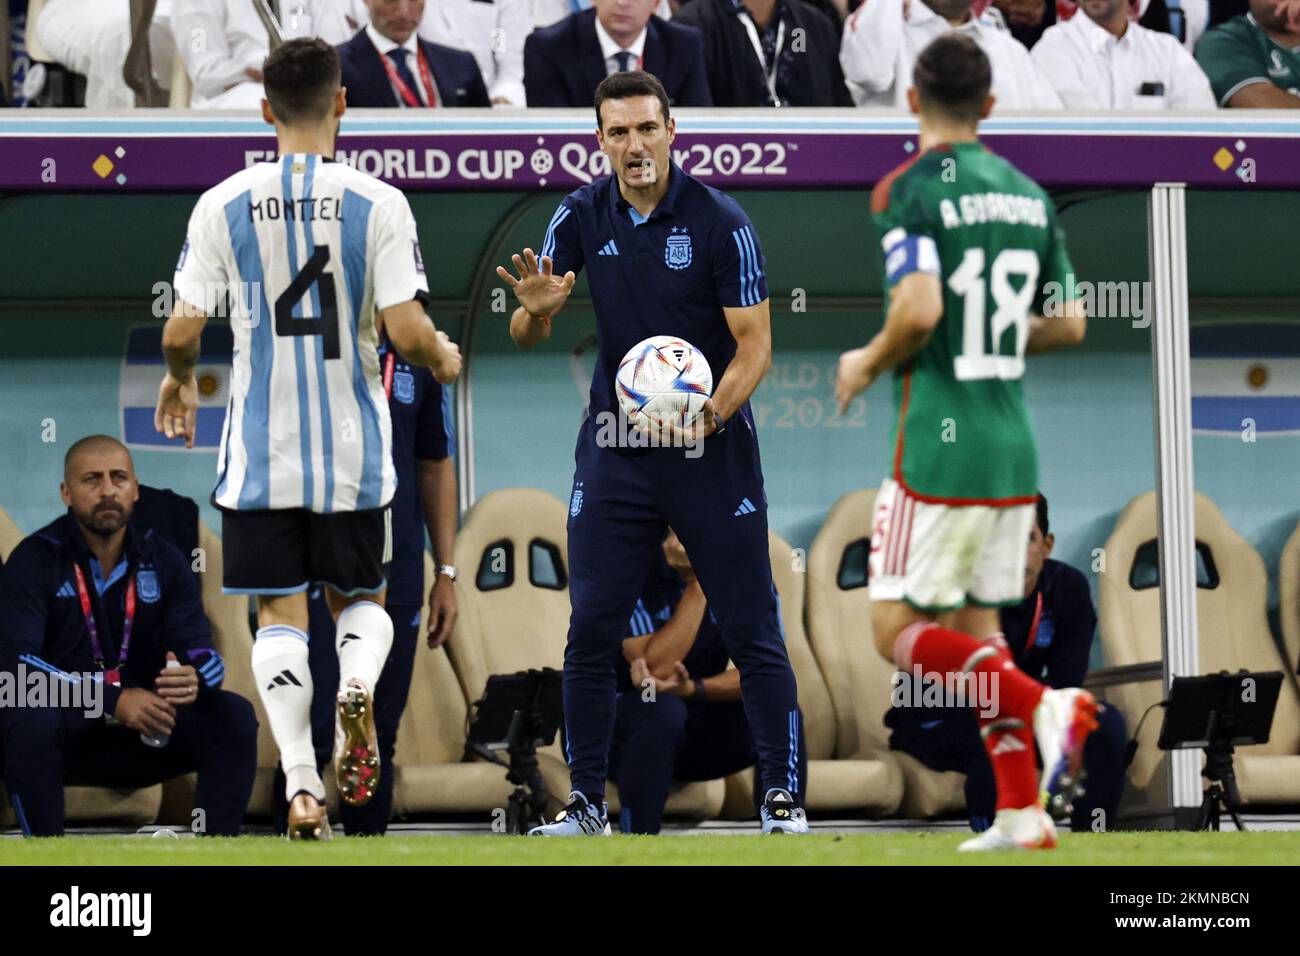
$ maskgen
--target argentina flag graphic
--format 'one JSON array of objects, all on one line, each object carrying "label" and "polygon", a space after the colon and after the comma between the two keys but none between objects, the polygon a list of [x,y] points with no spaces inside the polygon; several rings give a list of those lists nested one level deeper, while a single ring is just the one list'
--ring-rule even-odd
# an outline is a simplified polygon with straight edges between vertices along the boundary
[{"label": "argentina flag graphic", "polygon": [[[119,384],[119,404],[121,412],[121,439],[130,449],[186,450],[183,443],[167,440],[165,435],[154,430],[154,416],[160,383],[165,371],[162,349],[162,326],[149,325],[129,329]],[[196,368],[199,397],[196,425],[195,448],[216,450],[219,446],[226,415],[232,359],[232,334],[229,325],[211,323],[203,330],[199,363]]]},{"label": "argentina flag graphic", "polygon": [[1240,436],[1248,428],[1259,436],[1300,436],[1300,323],[1258,322],[1196,325],[1191,328],[1192,427],[1196,433]]}]

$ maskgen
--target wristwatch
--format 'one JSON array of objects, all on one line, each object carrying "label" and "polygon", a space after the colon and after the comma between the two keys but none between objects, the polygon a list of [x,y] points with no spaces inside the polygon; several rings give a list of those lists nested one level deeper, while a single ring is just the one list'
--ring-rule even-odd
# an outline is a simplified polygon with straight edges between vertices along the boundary
[{"label": "wristwatch", "polygon": [[436,575],[443,575],[447,577],[454,583],[457,581],[458,575],[457,568],[453,565],[439,565],[436,570]]}]

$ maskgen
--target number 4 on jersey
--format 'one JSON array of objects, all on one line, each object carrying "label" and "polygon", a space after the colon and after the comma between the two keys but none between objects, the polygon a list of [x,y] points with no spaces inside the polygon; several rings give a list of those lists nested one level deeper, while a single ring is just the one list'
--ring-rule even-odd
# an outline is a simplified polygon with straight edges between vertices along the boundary
[{"label": "number 4 on jersey", "polygon": [[[333,274],[324,271],[331,258],[330,247],[322,245],[318,247],[288,287],[277,299],[275,305],[275,334],[282,336],[296,336],[321,335],[324,359],[340,359],[338,314]],[[319,292],[320,318],[294,318],[293,313],[294,305],[304,298],[314,286]]]}]

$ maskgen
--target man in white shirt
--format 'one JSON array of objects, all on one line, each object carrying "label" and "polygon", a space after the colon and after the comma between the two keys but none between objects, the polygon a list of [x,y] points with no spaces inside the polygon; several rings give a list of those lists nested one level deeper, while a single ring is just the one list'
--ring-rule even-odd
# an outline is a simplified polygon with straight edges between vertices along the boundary
[{"label": "man in white shirt", "polygon": [[1047,29],[1032,51],[1031,57],[1059,94],[1067,110],[1211,110],[1217,108],[1209,81],[1190,53],[1170,34],[1156,32],[1130,20],[1128,0],[1083,0],[1074,16]]},{"label": "man in white shirt", "polygon": [[1030,58],[1029,52],[1007,32],[999,14],[992,7],[974,16],[971,0],[868,0],[846,21],[840,52],[841,67],[856,105],[907,110],[906,94],[911,82],[914,65],[921,51],[935,38],[951,31],[969,34],[987,54],[992,68],[992,94],[996,100],[995,110],[1062,110],[1061,100]]},{"label": "man in white shirt", "polygon": [[[171,25],[177,51],[184,61],[193,86],[191,107],[203,109],[259,109],[263,95],[261,66],[269,51],[269,37],[265,27],[248,0],[181,0],[172,16]],[[345,16],[349,0],[286,0],[281,7],[283,29],[288,36],[316,35],[333,45],[350,38],[353,32]]]},{"label": "man in white shirt", "polygon": [[[131,42],[129,3],[123,1],[111,3],[101,0],[48,0],[34,25],[37,37],[56,62],[86,77],[85,107],[92,109],[128,109],[136,106],[135,95],[124,79],[123,67]],[[169,87],[174,52],[169,24],[172,0],[159,0],[151,22],[150,35],[151,58],[155,81],[163,88]]]},{"label": "man in white shirt", "polygon": [[427,4],[419,29],[420,36],[435,43],[472,52],[477,62],[493,106],[525,107],[523,52],[525,40],[534,28],[529,0],[438,0]]}]

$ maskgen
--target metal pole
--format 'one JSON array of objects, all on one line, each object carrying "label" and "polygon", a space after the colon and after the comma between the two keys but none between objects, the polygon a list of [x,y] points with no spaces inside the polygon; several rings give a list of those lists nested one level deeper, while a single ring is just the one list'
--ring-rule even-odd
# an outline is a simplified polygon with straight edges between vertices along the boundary
[{"label": "metal pole", "polygon": [[[1152,191],[1149,207],[1150,274],[1154,293],[1153,354],[1159,572],[1161,584],[1161,617],[1165,689],[1169,688],[1174,677],[1198,674],[1200,669],[1198,648],[1190,368],[1189,314],[1186,245],[1185,184],[1157,182]],[[1200,752],[1192,750],[1173,750],[1169,757],[1169,797],[1176,819],[1201,804]]]}]

